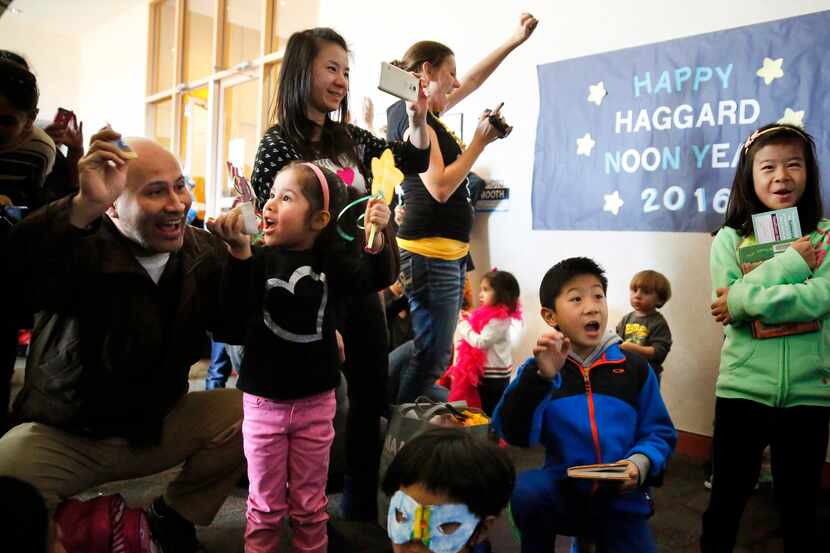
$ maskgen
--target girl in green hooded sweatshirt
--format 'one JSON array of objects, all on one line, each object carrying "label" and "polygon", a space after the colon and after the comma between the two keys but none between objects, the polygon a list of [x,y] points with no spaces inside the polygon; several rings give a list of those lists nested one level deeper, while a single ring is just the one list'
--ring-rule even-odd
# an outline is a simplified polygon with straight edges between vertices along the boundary
[{"label": "girl in green hooded sweatshirt", "polygon": [[[710,265],[714,302],[710,309],[716,321],[724,325],[724,336],[716,394],[712,491],[709,506],[703,516],[702,552],[732,552],[743,510],[757,480],[765,447],[770,444],[774,490],[781,513],[785,552],[816,552],[816,499],[828,443],[830,412],[830,264],[825,258],[830,221],[823,218],[818,169],[813,139],[799,127],[775,123],[756,130],[743,145],[727,208],[725,223],[717,234],[711,248]],[[738,261],[737,249],[756,244],[751,215],[796,206],[803,235],[781,252],[745,273]],[[752,337],[753,320],[770,325],[818,321],[811,331],[762,339]]]}]

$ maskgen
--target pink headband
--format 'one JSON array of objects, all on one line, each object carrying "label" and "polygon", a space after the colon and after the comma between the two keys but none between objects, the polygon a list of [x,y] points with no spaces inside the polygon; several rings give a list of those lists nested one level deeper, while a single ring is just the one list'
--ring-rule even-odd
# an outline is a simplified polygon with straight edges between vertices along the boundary
[{"label": "pink headband", "polygon": [[323,210],[327,212],[329,211],[329,188],[325,177],[319,167],[312,163],[308,162],[305,162],[301,164],[312,169],[316,176],[320,184],[323,198]]},{"label": "pink headband", "polygon": [[744,144],[744,150],[747,154],[754,141],[759,137],[767,133],[780,130],[787,130],[796,134],[806,141],[806,137],[802,131],[796,127],[790,126],[778,125],[766,129],[762,131],[761,130],[757,130],[748,138]]}]

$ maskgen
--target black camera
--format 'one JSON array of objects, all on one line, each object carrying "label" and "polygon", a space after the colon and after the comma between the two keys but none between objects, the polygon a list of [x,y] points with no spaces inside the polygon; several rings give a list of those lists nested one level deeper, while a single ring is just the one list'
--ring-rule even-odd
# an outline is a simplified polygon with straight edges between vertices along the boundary
[{"label": "black camera", "polygon": [[490,123],[500,134],[499,138],[504,138],[509,135],[513,131],[513,127],[507,124],[503,117],[493,112],[492,111],[488,117]]}]

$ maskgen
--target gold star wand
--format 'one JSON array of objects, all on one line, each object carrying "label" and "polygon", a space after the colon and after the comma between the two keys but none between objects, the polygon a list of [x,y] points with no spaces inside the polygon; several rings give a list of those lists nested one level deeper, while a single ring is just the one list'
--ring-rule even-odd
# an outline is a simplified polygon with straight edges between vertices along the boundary
[{"label": "gold star wand", "polygon": [[[391,150],[387,148],[383,152],[380,158],[374,157],[371,161],[371,166],[373,178],[371,191],[373,196],[381,198],[388,206],[391,202],[394,192],[396,186],[402,182],[404,178],[404,174],[395,166],[394,157]],[[374,243],[377,226],[373,223],[368,241],[369,247]]]}]

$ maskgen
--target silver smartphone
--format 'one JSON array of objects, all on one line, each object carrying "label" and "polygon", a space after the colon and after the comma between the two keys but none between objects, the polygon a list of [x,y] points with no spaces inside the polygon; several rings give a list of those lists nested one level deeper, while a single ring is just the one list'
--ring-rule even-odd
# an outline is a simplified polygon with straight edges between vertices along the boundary
[{"label": "silver smartphone", "polygon": [[414,102],[418,99],[419,81],[418,77],[391,64],[386,62],[381,62],[381,66],[380,77],[378,87],[379,89],[392,95],[410,102]]}]

